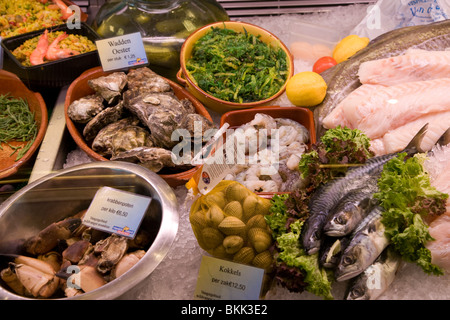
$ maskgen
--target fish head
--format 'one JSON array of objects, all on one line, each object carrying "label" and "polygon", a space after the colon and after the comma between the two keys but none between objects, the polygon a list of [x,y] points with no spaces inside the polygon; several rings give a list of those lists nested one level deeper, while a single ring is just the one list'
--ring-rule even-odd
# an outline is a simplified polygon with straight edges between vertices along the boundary
[{"label": "fish head", "polygon": [[351,217],[351,213],[347,210],[343,210],[332,216],[330,220],[324,225],[324,233],[329,236],[338,237],[343,236],[348,233],[347,232],[349,228],[347,226],[349,221]]},{"label": "fish head", "polygon": [[321,245],[322,238],[320,230],[315,230],[312,232],[306,232],[303,236],[303,245],[304,249],[309,256],[318,252]]},{"label": "fish head", "polygon": [[345,250],[337,267],[335,273],[335,277],[337,281],[344,281],[352,278],[364,271],[364,263],[367,259],[367,250],[361,245],[356,245],[349,247]]},{"label": "fish head", "polygon": [[364,275],[360,277],[357,277],[349,288],[349,289],[346,295],[346,300],[370,300],[370,291],[368,286],[367,285],[367,277]]}]

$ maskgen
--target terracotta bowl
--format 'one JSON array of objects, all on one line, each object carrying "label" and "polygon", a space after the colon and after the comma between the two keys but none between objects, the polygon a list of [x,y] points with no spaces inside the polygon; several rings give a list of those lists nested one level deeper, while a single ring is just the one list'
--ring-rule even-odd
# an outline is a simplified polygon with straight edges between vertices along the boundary
[{"label": "terracotta bowl", "polygon": [[[17,152],[12,154],[13,150],[7,144],[3,143],[0,152],[0,179],[2,179],[17,173],[20,167],[27,163],[38,149],[44,137],[48,123],[48,114],[45,102],[40,93],[30,91],[20,79],[14,74],[4,70],[0,70],[0,94],[3,95],[8,94],[12,97],[17,98],[22,98],[27,101],[30,109],[34,113],[34,117],[38,127],[38,132],[35,141],[26,153],[17,161]],[[24,142],[14,141],[9,143],[13,146],[23,146],[27,144],[27,141]]]},{"label": "terracotta bowl", "polygon": [[[182,46],[180,54],[180,61],[181,67],[177,75],[177,81],[187,87],[189,91],[207,107],[220,113],[238,109],[244,109],[267,105],[273,100],[279,97],[285,90],[287,80],[294,74],[294,69],[293,58],[289,50],[282,41],[273,34],[266,30],[258,26],[248,23],[233,21],[226,21],[213,23],[200,28],[192,33],[185,41]],[[191,57],[194,44],[203,36],[210,31],[212,27],[225,28],[231,29],[237,32],[247,32],[256,35],[260,35],[260,39],[265,43],[275,48],[281,48],[286,52],[288,69],[288,76],[285,83],[276,94],[264,100],[246,103],[237,103],[221,100],[207,93],[198,86],[196,82],[190,74],[186,67],[186,63]]]},{"label": "terracotta bowl", "polygon": [[[257,113],[261,113],[269,115],[275,118],[287,118],[296,121],[307,128],[310,133],[310,140],[308,144],[309,147],[316,142],[316,137],[314,120],[312,111],[306,108],[296,107],[266,106],[268,107],[256,107],[251,109],[230,111],[222,115],[220,123],[221,128],[226,123],[230,124],[230,129],[236,128],[253,120]],[[269,192],[256,193],[262,197],[271,199],[274,194],[290,193],[288,192],[271,193]]]},{"label": "terracotta bowl", "polygon": [[[67,109],[72,102],[83,97],[94,93],[94,90],[88,86],[88,80],[111,74],[113,72],[104,72],[101,67],[95,67],[84,72],[72,82],[68,89],[65,101],[65,118],[67,127],[69,132],[77,145],[93,159],[100,161],[108,161],[110,160],[92,150],[90,145],[84,138],[80,129],[80,126],[74,123],[69,117],[67,113]],[[171,80],[166,79],[173,89],[177,98],[182,99],[187,98],[192,102],[197,112],[207,118],[208,120],[213,121],[210,115],[203,105],[192,95],[179,85]],[[196,166],[186,171],[172,174],[159,174],[170,186],[174,187],[185,184],[193,175],[196,171],[200,169],[200,166]]]}]

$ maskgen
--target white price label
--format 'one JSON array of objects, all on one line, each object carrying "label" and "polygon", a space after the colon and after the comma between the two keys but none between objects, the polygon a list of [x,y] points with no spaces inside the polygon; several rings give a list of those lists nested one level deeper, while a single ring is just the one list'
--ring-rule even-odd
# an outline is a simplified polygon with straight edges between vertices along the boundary
[{"label": "white price label", "polygon": [[103,187],[98,190],[87,211],[83,219],[83,224],[91,228],[111,233],[115,233],[125,237],[133,239],[137,231],[151,201],[150,197],[140,195],[108,187]]}]

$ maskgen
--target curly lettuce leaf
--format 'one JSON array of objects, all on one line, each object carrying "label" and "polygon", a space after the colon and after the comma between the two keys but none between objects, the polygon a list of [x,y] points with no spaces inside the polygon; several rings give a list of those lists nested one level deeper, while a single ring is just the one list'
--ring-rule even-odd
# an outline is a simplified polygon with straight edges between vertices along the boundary
[{"label": "curly lettuce leaf", "polygon": [[384,209],[382,221],[386,228],[386,233],[394,247],[396,251],[400,253],[404,260],[417,263],[426,273],[439,275],[443,273],[441,269],[431,263],[431,254],[424,244],[433,240],[423,219],[429,215],[438,215],[445,212],[445,203],[448,196],[432,187],[428,175],[423,168],[421,158],[414,157],[406,159],[406,153],[401,153],[386,164],[378,183],[379,191],[374,195]]}]

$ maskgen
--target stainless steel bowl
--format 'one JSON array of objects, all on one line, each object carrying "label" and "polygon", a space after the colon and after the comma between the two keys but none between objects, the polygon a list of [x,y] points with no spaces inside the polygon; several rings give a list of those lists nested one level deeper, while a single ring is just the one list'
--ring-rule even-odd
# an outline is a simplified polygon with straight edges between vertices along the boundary
[{"label": "stainless steel bowl", "polygon": [[[151,197],[152,201],[141,224],[140,228],[145,228],[154,235],[154,240],[143,258],[127,272],[118,278],[95,290],[72,298],[60,298],[64,299],[114,299],[132,288],[145,278],[150,275],[167,254],[175,238],[178,228],[179,219],[176,196],[168,184],[156,174],[138,165],[122,162],[111,162],[89,163],[58,171],[41,178],[31,183],[13,195],[0,205],[0,253],[19,253],[21,240],[36,234],[51,223],[72,215],[88,207],[99,187],[107,186]],[[0,291],[0,299],[29,299],[13,293],[1,282]],[[1,261],[0,270],[6,266],[6,262]]]}]

